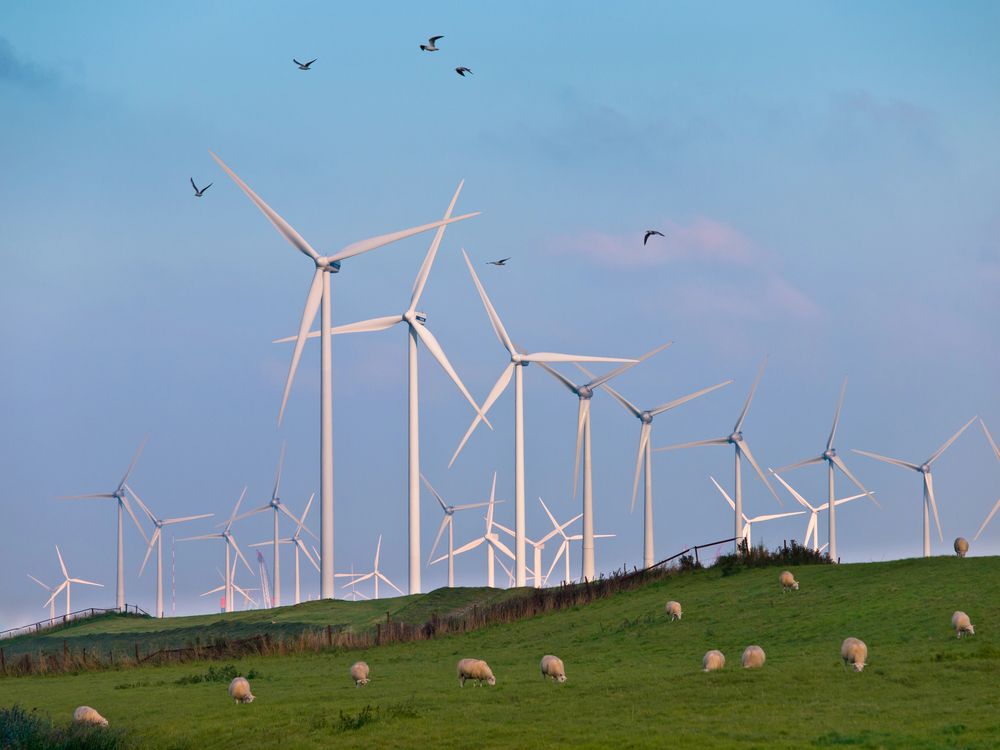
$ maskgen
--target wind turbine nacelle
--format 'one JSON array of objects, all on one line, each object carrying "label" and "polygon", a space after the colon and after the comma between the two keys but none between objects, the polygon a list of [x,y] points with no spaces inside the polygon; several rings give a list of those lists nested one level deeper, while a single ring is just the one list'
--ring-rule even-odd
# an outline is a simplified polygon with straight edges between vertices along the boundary
[{"label": "wind turbine nacelle", "polygon": [[317,260],[317,265],[321,267],[325,271],[329,273],[339,273],[341,266],[341,261],[330,261],[325,258]]},{"label": "wind turbine nacelle", "polygon": [[422,324],[426,324],[427,320],[427,314],[423,312],[419,311],[414,311],[414,317],[418,322]]}]

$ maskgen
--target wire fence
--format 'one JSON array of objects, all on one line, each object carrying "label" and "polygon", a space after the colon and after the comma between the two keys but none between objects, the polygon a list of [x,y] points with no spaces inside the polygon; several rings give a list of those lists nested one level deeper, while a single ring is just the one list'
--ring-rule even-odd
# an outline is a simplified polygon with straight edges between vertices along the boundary
[{"label": "wire fence", "polygon": [[149,617],[148,613],[136,605],[125,604],[122,609],[116,608],[92,608],[84,609],[19,627],[0,631],[0,640],[8,639],[26,635],[32,635],[65,625],[75,621],[112,613],[118,613]]}]

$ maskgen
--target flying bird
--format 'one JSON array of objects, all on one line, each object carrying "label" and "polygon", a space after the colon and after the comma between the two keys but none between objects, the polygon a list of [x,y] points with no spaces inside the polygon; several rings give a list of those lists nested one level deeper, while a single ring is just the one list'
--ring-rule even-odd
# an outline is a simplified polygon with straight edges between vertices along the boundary
[{"label": "flying bird", "polygon": [[202,197],[205,191],[211,187],[213,183],[210,183],[203,188],[199,189],[191,177],[190,181],[193,188],[195,192],[194,197]]},{"label": "flying bird", "polygon": [[310,67],[318,58],[305,63],[303,63],[293,58],[293,62],[297,65],[300,70],[310,70]]},{"label": "flying bird", "polygon": [[460,76],[465,77],[466,73],[472,75],[472,71],[466,67],[458,67],[454,69]]},{"label": "flying bird", "polygon": [[654,235],[664,237],[663,233],[656,230],[647,230],[645,233],[643,242],[644,246],[645,246],[649,238]]},{"label": "flying bird", "polygon": [[505,266],[510,257],[494,261],[488,261],[487,264],[498,266]]},{"label": "flying bird", "polygon": [[429,52],[438,51],[438,49],[435,45],[435,42],[439,39],[443,38],[443,35],[439,35],[430,37],[427,45],[421,44],[420,47],[421,50]]}]

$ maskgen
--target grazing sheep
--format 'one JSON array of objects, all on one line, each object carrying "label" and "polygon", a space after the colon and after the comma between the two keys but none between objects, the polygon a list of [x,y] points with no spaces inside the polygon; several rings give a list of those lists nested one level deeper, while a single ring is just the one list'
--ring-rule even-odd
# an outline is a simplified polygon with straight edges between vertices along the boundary
[{"label": "grazing sheep", "polygon": [[682,608],[679,602],[671,600],[666,603],[665,610],[671,621],[682,619]]},{"label": "grazing sheep", "polygon": [[849,664],[853,665],[853,669],[859,672],[864,669],[867,657],[867,647],[865,643],[859,639],[852,637],[848,637],[843,641],[841,649],[841,656],[844,662],[845,667]]},{"label": "grazing sheep", "polygon": [[766,658],[764,650],[760,646],[754,645],[750,645],[744,651],[741,658],[741,663],[744,668],[759,668],[763,667]]},{"label": "grazing sheep", "polygon": [[367,663],[363,661],[358,661],[351,666],[350,670],[350,674],[356,685],[358,687],[365,685],[369,682],[369,667]]},{"label": "grazing sheep", "polygon": [[970,620],[969,616],[964,611],[955,611],[951,620],[952,626],[956,629],[957,638],[961,638],[963,634],[975,635],[974,627]]},{"label": "grazing sheep", "polygon": [[790,590],[799,590],[799,583],[795,580],[794,576],[791,572],[786,570],[781,573],[779,577],[779,581],[785,593]]},{"label": "grazing sheep", "polygon": [[236,677],[231,682],[228,689],[229,695],[237,703],[250,703],[256,698],[251,692],[249,683],[247,679],[243,677]]},{"label": "grazing sheep", "polygon": [[560,658],[553,655],[545,655],[541,661],[541,671],[543,678],[550,677],[555,681],[562,682],[566,682],[566,678],[564,664]]},{"label": "grazing sheep", "polygon": [[963,537],[957,537],[954,542],[954,550],[959,557],[965,557],[969,548],[969,542]]},{"label": "grazing sheep", "polygon": [[710,650],[703,656],[703,671],[707,672],[724,669],[725,661],[725,656],[720,650]]},{"label": "grazing sheep", "polygon": [[74,723],[91,725],[108,726],[108,721],[94,709],[88,706],[83,705],[76,708],[73,715],[73,719]]},{"label": "grazing sheep", "polygon": [[496,680],[489,666],[485,661],[476,659],[463,659],[458,662],[457,669],[460,686],[464,687],[464,684],[467,679],[476,681],[477,686],[481,686],[484,681],[491,686],[496,684]]}]

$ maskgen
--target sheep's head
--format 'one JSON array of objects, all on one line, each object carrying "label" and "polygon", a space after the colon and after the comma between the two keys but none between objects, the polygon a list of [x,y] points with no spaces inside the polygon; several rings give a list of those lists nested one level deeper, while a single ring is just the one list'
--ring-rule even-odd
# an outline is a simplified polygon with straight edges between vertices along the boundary
[{"label": "sheep's head", "polygon": [[255,697],[255,696],[249,693],[241,699],[242,704],[243,703],[250,703],[254,701]]},{"label": "sheep's head", "polygon": [[795,590],[799,590],[799,582],[795,581],[793,581],[792,585],[792,589]]},{"label": "sheep's head", "polygon": [[106,727],[110,724],[109,723],[107,719],[103,717],[99,717],[99,718],[96,722],[96,723],[101,726]]},{"label": "sheep's head", "polygon": [[970,634],[975,634],[974,627],[971,622],[965,630]]},{"label": "sheep's head", "polygon": [[865,664],[864,662],[854,662],[853,667],[855,671],[860,672],[864,670]]},{"label": "sheep's head", "polygon": [[489,675],[486,679],[487,684],[492,686],[496,684],[496,679],[493,675]]},{"label": "sheep's head", "polygon": [[566,681],[567,677],[566,678],[565,674],[561,674],[557,676],[557,681],[561,683]]},{"label": "sheep's head", "polygon": [[357,679],[357,684],[362,685],[367,685],[369,681],[368,677],[364,677],[358,680]]}]

